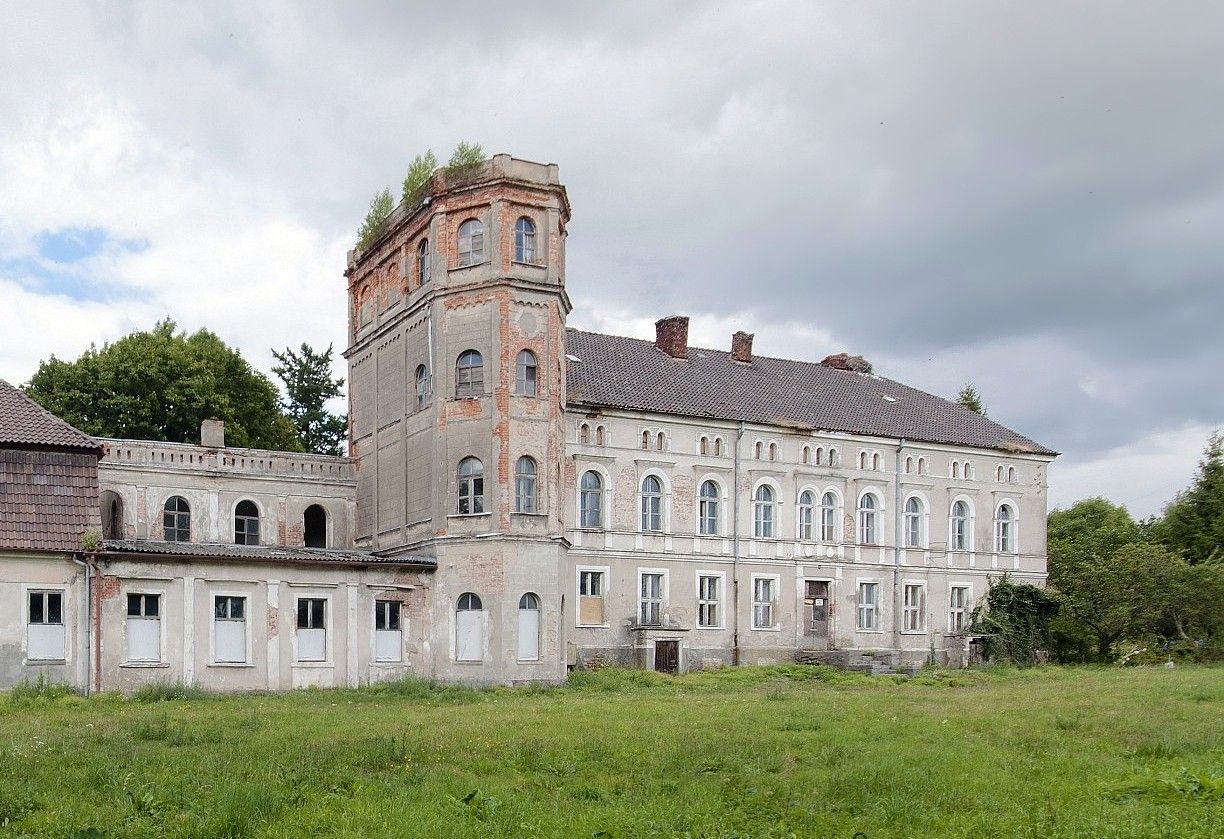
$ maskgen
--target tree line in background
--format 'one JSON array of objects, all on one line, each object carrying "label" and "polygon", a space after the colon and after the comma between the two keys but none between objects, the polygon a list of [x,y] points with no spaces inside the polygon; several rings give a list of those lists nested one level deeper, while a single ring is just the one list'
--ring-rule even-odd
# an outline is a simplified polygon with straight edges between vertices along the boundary
[{"label": "tree line in background", "polygon": [[281,381],[283,395],[268,377],[251,367],[241,354],[205,328],[188,334],[167,318],[148,331],[136,331],[99,349],[93,346],[73,362],[52,357],[43,362],[24,389],[27,395],[70,424],[93,436],[198,443],[201,421],[211,418],[224,420],[229,446],[342,455],[348,420],[327,410],[327,402],[342,395],[343,378],[332,378],[333,347],[320,352],[303,343],[298,350],[272,351],[278,363],[272,370]]}]

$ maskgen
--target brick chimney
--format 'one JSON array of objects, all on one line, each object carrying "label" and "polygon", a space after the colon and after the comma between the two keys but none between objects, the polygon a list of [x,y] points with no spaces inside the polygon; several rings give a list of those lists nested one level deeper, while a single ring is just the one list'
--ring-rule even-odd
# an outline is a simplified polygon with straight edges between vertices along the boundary
[{"label": "brick chimney", "polygon": [[747,363],[751,363],[752,359],[752,348],[754,335],[743,331],[738,331],[732,336],[731,355],[732,359],[739,362]]},{"label": "brick chimney", "polygon": [[821,361],[821,365],[828,368],[852,372],[872,374],[873,370],[871,363],[861,356],[853,356],[844,352],[827,356]]},{"label": "brick chimney", "polygon": [[664,317],[656,321],[656,346],[665,353],[674,358],[688,359],[688,347],[687,343],[689,320],[687,316],[677,316]]},{"label": "brick chimney", "polygon": [[224,422],[217,419],[205,419],[201,424],[201,431],[200,435],[201,445],[206,448],[217,449],[225,448],[224,431]]}]

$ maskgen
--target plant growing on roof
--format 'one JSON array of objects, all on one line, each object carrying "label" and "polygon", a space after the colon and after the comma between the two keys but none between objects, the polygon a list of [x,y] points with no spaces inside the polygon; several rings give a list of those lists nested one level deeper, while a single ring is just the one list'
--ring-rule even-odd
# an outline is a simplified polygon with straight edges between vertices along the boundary
[{"label": "plant growing on roof", "polygon": [[447,177],[453,179],[464,179],[477,174],[485,161],[486,157],[482,147],[478,144],[460,141],[456,147],[446,167]]},{"label": "plant growing on roof", "polygon": [[369,210],[358,232],[358,246],[363,249],[373,242],[383,230],[387,219],[394,209],[395,205],[389,189],[385,188],[374,196],[371,201]]},{"label": "plant growing on roof", "polygon": [[435,170],[438,166],[438,161],[432,150],[428,150],[423,154],[417,155],[412,161],[403,182],[402,193],[402,199],[406,207],[415,206],[422,198]]}]

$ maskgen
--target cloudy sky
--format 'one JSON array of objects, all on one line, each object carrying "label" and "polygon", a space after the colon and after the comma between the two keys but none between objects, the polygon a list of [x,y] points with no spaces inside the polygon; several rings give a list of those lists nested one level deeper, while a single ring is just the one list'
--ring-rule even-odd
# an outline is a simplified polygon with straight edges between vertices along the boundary
[{"label": "cloudy sky", "polygon": [[272,346],[345,344],[344,255],[374,191],[398,183],[411,156],[430,147],[444,160],[458,139],[560,166],[574,209],[567,254],[573,325],[648,337],[661,314],[690,314],[694,343],[723,348],[736,328],[756,332],[758,353],[814,359],[842,349],[866,355],[883,374],[950,397],[968,380],[978,384],[993,417],[1064,453],[1050,476],[1055,505],[1102,493],[1146,516],[1189,480],[1206,437],[1224,422],[1224,7],[1218,3],[632,3],[452,2],[444,3],[212,3],[192,9],[170,4],[4,4],[0,21],[0,377],[23,383],[51,353],[67,358],[169,315],[185,328],[210,327],[267,371]]}]

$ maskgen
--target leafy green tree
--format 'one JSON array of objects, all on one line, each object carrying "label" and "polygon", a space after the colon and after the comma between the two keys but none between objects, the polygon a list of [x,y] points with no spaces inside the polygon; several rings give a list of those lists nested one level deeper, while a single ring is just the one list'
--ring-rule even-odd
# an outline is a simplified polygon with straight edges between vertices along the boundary
[{"label": "leafy green tree", "polygon": [[1035,662],[1037,650],[1049,649],[1050,624],[1059,611],[1059,600],[1048,591],[1029,584],[1016,583],[1005,576],[1002,580],[992,583],[985,597],[972,614],[969,633],[987,635],[986,654],[988,660],[1003,658],[1019,664],[1029,664]]},{"label": "leafy green tree", "polygon": [[358,232],[358,246],[363,249],[369,246],[382,232],[388,218],[395,208],[394,200],[389,189],[385,188],[372,198],[368,212]]},{"label": "leafy green tree", "polygon": [[283,409],[295,426],[300,441],[305,450],[321,454],[340,455],[347,428],[347,418],[329,412],[326,408],[327,401],[342,396],[344,378],[332,378],[332,344],[324,352],[316,352],[310,345],[303,343],[297,352],[288,347],[282,352],[272,351],[278,363],[272,370],[283,382],[286,397],[283,401]]},{"label": "leafy green tree", "polygon": [[962,389],[958,395],[957,402],[972,411],[983,416],[987,416],[987,411],[980,395],[975,387],[972,383],[967,383]]},{"label": "leafy green tree", "polygon": [[176,324],[167,318],[149,331],[137,331],[99,349],[92,347],[74,362],[51,358],[43,362],[24,390],[31,398],[70,423],[91,435],[175,442],[197,442],[202,419],[223,419],[229,445],[295,451],[302,450],[293,425],[280,409],[274,384],[217,336],[204,328],[190,334],[176,330]]},{"label": "leafy green tree", "polygon": [[438,167],[438,162],[432,150],[428,150],[423,154],[417,155],[411,162],[403,183],[402,194],[402,199],[406,207],[413,208],[422,197],[435,171]]},{"label": "leafy green tree", "polygon": [[460,141],[456,147],[446,167],[446,173],[449,178],[464,178],[472,176],[478,172],[486,159],[485,151],[479,144]]},{"label": "leafy green tree", "polygon": [[1091,555],[1104,560],[1123,546],[1140,540],[1140,528],[1125,508],[1100,497],[1081,500],[1066,510],[1056,509],[1049,514],[1047,526],[1048,550],[1052,564],[1072,554]]},{"label": "leafy green tree", "polygon": [[1151,529],[1154,539],[1181,555],[1191,564],[1203,563],[1224,556],[1224,439],[1217,433],[1211,436],[1192,485],[1179,494],[1165,509],[1163,516],[1152,524]]}]

